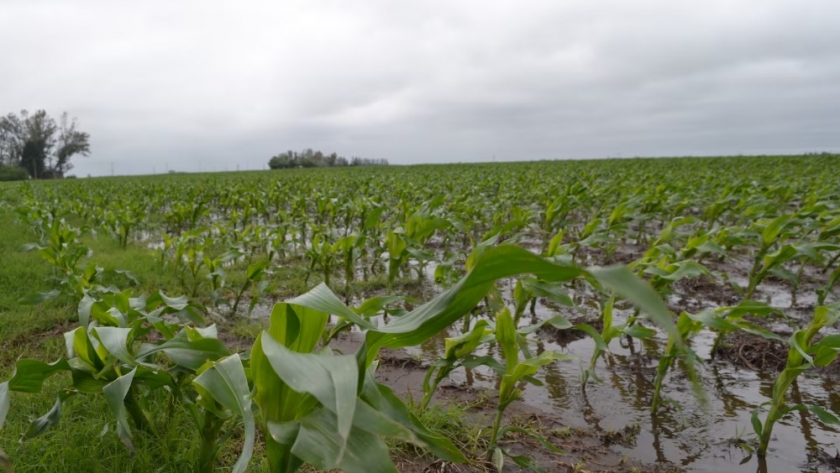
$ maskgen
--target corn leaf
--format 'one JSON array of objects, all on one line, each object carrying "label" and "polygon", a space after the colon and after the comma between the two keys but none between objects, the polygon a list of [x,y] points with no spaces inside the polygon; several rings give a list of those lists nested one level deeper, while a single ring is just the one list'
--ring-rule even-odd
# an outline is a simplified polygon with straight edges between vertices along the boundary
[{"label": "corn leaf", "polygon": [[[286,348],[264,331],[261,338],[262,350],[277,375],[293,390],[299,393],[307,393],[318,399],[325,409],[335,414],[339,438],[341,442],[335,461],[340,462],[349,437],[356,406],[356,398],[359,376],[355,357],[351,355],[335,356],[324,354],[296,353]],[[323,418],[318,422],[326,422]]]},{"label": "corn leaf", "polygon": [[132,435],[128,421],[127,410],[125,404],[125,400],[131,387],[136,372],[136,368],[121,376],[107,385],[102,389],[105,399],[115,416],[117,423],[117,432],[120,439],[125,446],[133,451]]},{"label": "corn leaf", "polygon": [[218,361],[194,379],[193,383],[203,388],[203,392],[210,396],[221,405],[243,419],[245,430],[245,437],[240,456],[231,471],[235,473],[242,473],[246,470],[254,449],[255,435],[255,423],[245,370],[238,354],[234,354]]}]

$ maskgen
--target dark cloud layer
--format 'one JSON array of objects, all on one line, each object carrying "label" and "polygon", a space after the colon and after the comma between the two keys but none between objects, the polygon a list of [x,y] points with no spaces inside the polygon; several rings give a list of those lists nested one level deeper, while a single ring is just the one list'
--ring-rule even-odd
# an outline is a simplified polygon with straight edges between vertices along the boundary
[{"label": "dark cloud layer", "polygon": [[389,0],[261,2],[205,1],[145,1],[141,2],[4,0],[0,5],[0,44],[4,45],[0,90],[1,113],[43,107],[55,115],[67,109],[92,136],[92,156],[76,160],[76,174],[109,174],[112,162],[117,173],[263,168],[269,156],[282,150],[309,147],[406,163],[661,155],[797,152],[840,149],[840,4],[834,0],[801,2],[764,0],[681,2],[658,0],[618,1],[451,1],[395,2]]}]

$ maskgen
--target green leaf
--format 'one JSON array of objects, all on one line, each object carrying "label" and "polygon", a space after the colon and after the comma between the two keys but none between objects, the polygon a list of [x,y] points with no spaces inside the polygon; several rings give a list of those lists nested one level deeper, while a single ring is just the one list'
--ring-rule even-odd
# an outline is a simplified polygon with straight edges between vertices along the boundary
[{"label": "green leaf", "polygon": [[[359,379],[358,366],[355,357],[351,355],[333,356],[325,354],[295,353],[276,341],[268,332],[263,332],[261,339],[263,352],[277,375],[295,392],[312,394],[328,410],[336,414],[338,433],[343,445],[347,443],[356,406],[356,395]],[[344,451],[343,447],[339,449],[339,456],[335,461],[340,463]]]},{"label": "green leaf", "polygon": [[254,415],[252,410],[247,378],[239,354],[234,354],[218,361],[194,379],[193,383],[200,387],[202,396],[207,395],[220,404],[243,419],[245,433],[245,437],[240,456],[231,471],[235,473],[242,473],[246,471],[253,452],[256,432]]},{"label": "green leaf", "polygon": [[115,415],[117,426],[117,432],[120,439],[125,446],[134,452],[131,431],[128,422],[127,410],[125,404],[125,399],[129,392],[136,372],[136,368],[126,374],[117,378],[102,389],[103,394],[107,403]]},{"label": "green leaf", "polygon": [[267,259],[253,263],[248,266],[246,274],[246,279],[253,280],[261,276],[270,263]]},{"label": "green leaf", "polygon": [[763,428],[762,427],[762,423],[759,417],[759,413],[758,409],[754,409],[751,414],[751,423],[756,436],[761,436]]},{"label": "green leaf", "polygon": [[725,318],[718,315],[712,310],[705,310],[697,314],[688,314],[688,317],[708,328],[723,332],[732,332],[738,329],[738,326],[731,323]]},{"label": "green leaf", "polygon": [[724,307],[715,310],[715,312],[724,314],[729,319],[742,317],[749,314],[756,315],[768,315],[782,312],[778,309],[770,306],[765,303],[751,300],[744,300],[738,306]]},{"label": "green leaf", "polygon": [[543,297],[560,304],[571,308],[574,305],[572,300],[567,291],[555,282],[551,283],[533,278],[523,278],[521,281],[524,288],[538,297]]},{"label": "green leaf", "polygon": [[591,337],[597,348],[604,352],[610,352],[607,344],[595,328],[588,324],[579,324],[574,326],[571,328],[582,331]]},{"label": "green leaf", "polygon": [[[299,419],[299,427],[292,449],[294,455],[322,470],[340,469],[348,473],[396,473],[397,471],[390,459],[388,447],[379,436],[359,428],[354,424],[347,439],[335,434],[340,430],[338,416],[326,408],[320,408]],[[274,440],[279,442],[288,439],[288,431],[282,426],[270,421],[268,428]]]},{"label": "green leaf", "polygon": [[388,306],[403,299],[402,297],[396,296],[375,296],[367,300],[354,311],[362,317],[370,317],[376,315],[382,311]]},{"label": "green leaf", "polygon": [[[788,342],[801,356],[808,364],[813,366],[814,364],[813,358],[806,352],[805,348],[805,344],[806,330],[799,330],[792,335],[789,339]],[[789,359],[790,362],[790,356]]]},{"label": "green leaf", "polygon": [[506,372],[511,372],[518,363],[517,332],[515,328],[513,319],[508,309],[505,308],[496,315],[496,329],[495,334],[497,342],[501,348],[506,365]]},{"label": "green leaf", "polygon": [[[453,445],[447,438],[426,428],[409,410],[390,388],[375,382],[371,368],[366,374],[361,397],[364,402],[368,404],[381,414],[408,429],[415,435],[416,439],[412,440],[399,436],[405,440],[414,443],[428,450],[438,457],[446,461],[457,463],[465,463],[466,459],[458,448]],[[364,417],[360,415],[358,424],[365,425]],[[379,435],[393,435],[378,430]]]},{"label": "green leaf", "polygon": [[137,363],[133,356],[128,349],[128,339],[133,329],[117,327],[95,327],[90,330],[110,355],[115,357],[122,362],[130,366],[135,366]]},{"label": "green leaf", "polygon": [[137,355],[137,359],[144,359],[155,353],[162,351],[177,365],[196,371],[209,361],[215,361],[230,354],[223,342],[216,338],[204,338],[196,329],[185,328],[179,332],[171,339],[157,345],[144,344]]},{"label": "green leaf", "polygon": [[503,472],[504,464],[504,459],[505,455],[500,447],[496,447],[493,452],[493,463],[499,473]]},{"label": "green leaf", "polygon": [[831,425],[840,426],[840,417],[831,412],[830,412],[819,406],[813,405],[798,404],[787,408],[787,411],[800,410],[808,411],[816,415],[823,423]]},{"label": "green leaf", "polygon": [[67,360],[61,359],[49,364],[40,361],[23,359],[17,362],[14,375],[7,383],[4,383],[9,391],[36,393],[40,392],[43,386],[44,381],[55,373],[62,371],[67,371],[71,368]]},{"label": "green leaf", "polygon": [[502,378],[499,389],[499,393],[500,404],[506,404],[516,399],[518,391],[515,388],[518,383],[526,377],[534,375],[540,367],[557,360],[566,360],[572,358],[568,356],[550,351],[545,351],[535,357],[527,359],[511,368],[509,364],[506,373]]},{"label": "green leaf", "polygon": [[497,374],[501,375],[505,373],[505,366],[500,363],[494,358],[491,356],[477,356],[472,355],[465,357],[461,364],[467,368],[474,369],[480,366],[487,366],[494,370]]},{"label": "green leaf", "polygon": [[[587,271],[576,267],[556,265],[520,247],[503,244],[485,251],[472,271],[449,289],[425,304],[382,327],[376,327],[345,306],[324,284],[289,302],[346,318],[367,330],[366,343],[368,351],[367,362],[372,363],[376,352],[382,347],[397,348],[421,344],[459,319],[475,307],[493,286],[496,280],[528,272],[545,281],[565,281],[587,275]],[[683,346],[671,313],[654,290],[625,267],[594,268],[589,272],[599,283],[638,306],[657,325],[675,339],[679,348]]]},{"label": "green leaf", "polygon": [[759,325],[750,323],[748,322],[740,321],[737,323],[737,327],[745,332],[760,336],[760,337],[771,340],[775,340],[783,342],[785,341],[782,337],[775,333]]},{"label": "green leaf", "polygon": [[61,415],[63,402],[76,392],[66,390],[60,391],[56,401],[52,408],[44,415],[32,421],[23,437],[25,439],[30,439],[42,434],[51,428],[59,422]]},{"label": "green leaf", "polygon": [[628,269],[622,266],[614,266],[612,267],[590,269],[591,274],[605,287],[613,291],[618,295],[631,302],[645,312],[654,323],[667,332],[670,338],[674,339],[679,347],[683,345],[675,324],[673,315],[668,309],[654,289],[637,277]]},{"label": "green leaf", "polygon": [[324,313],[337,315],[347,319],[362,328],[371,330],[376,328],[373,324],[346,306],[323,282],[308,292],[302,295],[287,301],[286,304],[290,304],[317,310]]},{"label": "green leaf", "polygon": [[792,220],[793,216],[791,215],[783,215],[772,220],[764,229],[761,235],[763,245],[766,247],[770,246],[779,236],[784,227]]},{"label": "green leaf", "polygon": [[25,296],[19,299],[18,303],[22,305],[36,305],[57,298],[61,294],[59,290],[53,290],[46,292],[41,292]]},{"label": "green leaf", "polygon": [[162,291],[158,291],[146,300],[146,310],[154,310],[162,305],[176,312],[183,310],[189,305],[189,301],[187,297],[183,296],[175,298],[169,297]]},{"label": "green leaf", "polygon": [[446,338],[443,358],[452,360],[462,358],[470,354],[479,345],[480,345],[485,334],[488,323],[486,320],[479,320],[470,332],[454,337]]},{"label": "green leaf", "polygon": [[709,270],[704,266],[694,261],[690,260],[676,263],[677,269],[673,272],[661,278],[671,281],[678,281],[685,278],[695,278],[701,276],[707,276],[711,274]]},{"label": "green leaf", "polygon": [[644,326],[639,323],[637,323],[629,327],[625,326],[621,326],[620,332],[625,334],[631,337],[639,339],[647,339],[651,338],[655,336],[657,332],[650,328]]},{"label": "green leaf", "polygon": [[513,245],[501,245],[486,250],[472,271],[449,289],[420,307],[385,326],[368,330],[367,338],[369,351],[375,352],[380,347],[398,348],[420,344],[450,325],[475,307],[498,279],[515,276],[519,274],[530,273],[546,281],[567,281],[586,273],[577,267],[555,265],[524,249]]}]

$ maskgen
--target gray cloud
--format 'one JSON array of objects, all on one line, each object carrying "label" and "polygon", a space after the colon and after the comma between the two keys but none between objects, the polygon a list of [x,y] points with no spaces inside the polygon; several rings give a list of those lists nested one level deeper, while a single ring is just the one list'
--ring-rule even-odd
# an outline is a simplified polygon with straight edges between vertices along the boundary
[{"label": "gray cloud", "polygon": [[117,173],[147,173],[168,168],[188,171],[260,168],[278,151],[308,147],[405,163],[622,156],[816,151],[840,149],[840,48],[840,3],[831,0],[802,2],[763,0],[676,2],[662,0],[612,1],[427,1],[421,2],[365,1],[250,2],[216,1],[75,2],[6,0],[0,4],[0,44],[5,45],[0,85],[0,112],[44,108],[55,115],[67,109],[92,136],[92,156],[76,159],[76,174],[109,174],[112,161]]}]

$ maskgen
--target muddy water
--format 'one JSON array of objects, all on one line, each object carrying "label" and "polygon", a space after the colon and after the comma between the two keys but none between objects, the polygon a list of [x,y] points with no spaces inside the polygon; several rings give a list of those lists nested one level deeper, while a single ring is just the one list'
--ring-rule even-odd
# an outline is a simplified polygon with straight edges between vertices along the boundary
[{"label": "muddy water", "polygon": [[[615,339],[610,345],[611,356],[598,360],[596,372],[602,383],[591,379],[584,390],[581,385],[581,372],[589,363],[595,345],[589,337],[560,342],[553,334],[538,332],[531,347],[532,351],[553,350],[572,356],[573,360],[550,365],[536,375],[544,386],[524,385],[522,402],[558,419],[568,425],[615,432],[628,426],[639,426],[639,432],[633,443],[613,448],[646,463],[668,463],[691,472],[775,473],[840,471],[812,460],[822,451],[822,458],[833,457],[840,446],[840,430],[822,423],[812,415],[794,412],[776,424],[767,458],[761,459],[738,446],[738,439],[752,440],[751,411],[769,401],[776,373],[739,368],[724,360],[711,360],[710,353],[715,334],[704,330],[691,340],[692,347],[704,362],[699,368],[704,399],[697,399],[683,371],[674,368],[663,387],[663,402],[655,416],[649,410],[657,361],[666,341],[662,336],[641,343]],[[764,325],[780,334],[792,333],[791,323],[801,325],[809,320],[816,302],[813,287],[802,288],[794,306],[790,291],[781,285],[766,283],[761,285],[756,297],[784,310],[790,318],[769,321]],[[789,403],[814,404],[840,413],[840,393],[831,379],[805,373],[798,379],[788,396]],[[740,299],[733,294],[684,291],[667,299],[673,309],[694,312],[713,306],[735,304]],[[490,389],[497,387],[498,378],[491,370],[479,369],[471,371],[457,370],[446,383]],[[411,355],[430,363],[443,354],[444,337],[459,335],[458,323],[444,333],[420,346],[406,349]],[[433,281],[436,263],[430,262],[425,269],[426,284],[419,289],[418,300],[426,300],[441,290]],[[561,309],[568,318],[597,315],[584,293],[576,297],[577,309]],[[552,317],[558,311],[539,304],[536,320],[525,314],[523,325]],[[252,318],[268,317],[270,306],[259,306]],[[744,287],[746,279],[730,272],[730,280]],[[620,323],[630,312],[617,310],[615,323]],[[499,281],[504,293],[510,294],[511,281]],[[498,356],[493,346],[483,353]]]},{"label": "muddy water", "polygon": [[[840,430],[822,423],[812,415],[793,413],[776,424],[770,450],[766,459],[760,459],[737,446],[737,439],[751,439],[753,435],[750,420],[751,411],[769,400],[776,373],[762,373],[735,367],[730,362],[709,360],[714,333],[703,331],[692,340],[692,347],[705,363],[699,367],[705,399],[699,401],[681,370],[675,369],[663,385],[664,401],[656,415],[649,413],[657,357],[666,342],[664,337],[628,345],[624,340],[612,340],[610,360],[599,359],[596,372],[602,383],[590,379],[585,390],[581,388],[581,372],[588,364],[595,345],[589,337],[559,344],[552,335],[540,334],[532,345],[533,351],[552,350],[571,355],[575,360],[552,364],[536,376],[545,386],[525,385],[523,402],[558,418],[568,425],[614,431],[629,426],[639,426],[639,434],[631,446],[614,446],[629,456],[648,463],[672,463],[690,472],[744,472],[775,473],[836,471],[815,463],[809,463],[809,452],[820,450],[833,457],[840,443]],[[820,405],[840,413],[840,396],[831,379],[802,375],[788,397],[790,402]],[[450,383],[493,389],[497,384],[495,373],[480,369],[468,372],[458,371],[452,375]],[[443,335],[413,350],[413,355],[432,363],[443,351]],[[543,307],[537,318],[548,318],[554,313]],[[617,323],[629,313],[617,311]],[[458,328],[452,327],[448,336],[458,335]],[[497,355],[492,346],[486,354]]]}]

